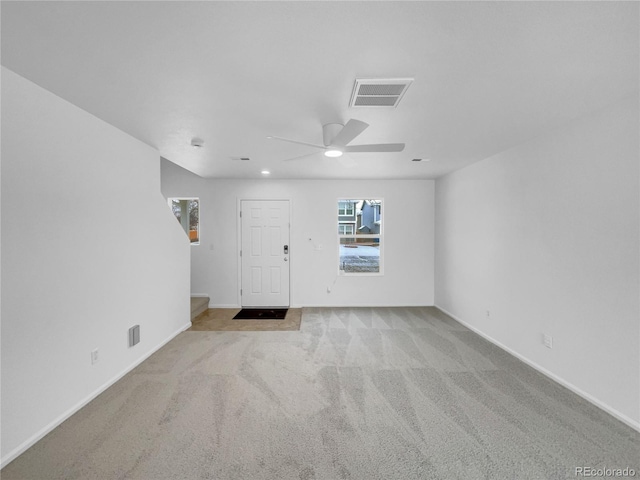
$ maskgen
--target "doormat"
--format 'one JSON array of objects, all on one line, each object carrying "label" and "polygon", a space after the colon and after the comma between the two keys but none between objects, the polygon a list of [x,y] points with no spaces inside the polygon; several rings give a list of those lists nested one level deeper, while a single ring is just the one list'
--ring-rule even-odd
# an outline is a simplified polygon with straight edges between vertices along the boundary
[{"label": "doormat", "polygon": [[254,320],[284,320],[288,309],[286,308],[263,309],[251,308],[243,308],[240,312],[233,317],[233,319],[238,319],[245,320],[249,319]]}]

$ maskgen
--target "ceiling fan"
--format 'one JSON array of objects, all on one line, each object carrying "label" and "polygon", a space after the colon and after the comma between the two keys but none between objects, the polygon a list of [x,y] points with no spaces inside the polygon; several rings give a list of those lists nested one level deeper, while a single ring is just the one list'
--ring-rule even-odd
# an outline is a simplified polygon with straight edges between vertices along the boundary
[{"label": "ceiling fan", "polygon": [[[366,123],[355,119],[351,119],[344,125],[336,123],[327,124],[323,126],[323,141],[324,145],[320,145],[273,136],[266,137],[268,138],[298,144],[309,146],[324,150],[324,155],[328,157],[339,157],[346,153],[400,152],[405,148],[405,143],[372,144],[358,145],[347,145],[354,139],[364,131],[369,125]],[[294,160],[303,157],[297,157],[289,160]]]}]

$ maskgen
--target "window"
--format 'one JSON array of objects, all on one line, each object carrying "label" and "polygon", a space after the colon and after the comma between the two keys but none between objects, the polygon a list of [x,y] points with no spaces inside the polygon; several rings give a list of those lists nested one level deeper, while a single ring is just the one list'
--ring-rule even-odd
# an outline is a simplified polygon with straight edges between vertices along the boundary
[{"label": "window", "polygon": [[[338,203],[338,229],[339,269],[341,274],[383,274],[382,263],[382,200],[340,199]],[[343,217],[351,214],[354,218],[353,222],[345,221]]]},{"label": "window", "polygon": [[355,205],[353,200],[342,200],[338,202],[338,215],[341,216],[354,216],[354,213]]},{"label": "window", "polygon": [[374,205],[373,215],[374,217],[374,223],[375,223],[379,224],[381,220],[381,204],[376,204],[378,205]]},{"label": "window", "polygon": [[191,244],[195,245],[199,244],[199,198],[169,198],[168,202],[174,214],[190,240]]},{"label": "window", "polygon": [[354,224],[344,223],[340,223],[338,226],[338,231],[340,235],[353,235],[355,229]]}]

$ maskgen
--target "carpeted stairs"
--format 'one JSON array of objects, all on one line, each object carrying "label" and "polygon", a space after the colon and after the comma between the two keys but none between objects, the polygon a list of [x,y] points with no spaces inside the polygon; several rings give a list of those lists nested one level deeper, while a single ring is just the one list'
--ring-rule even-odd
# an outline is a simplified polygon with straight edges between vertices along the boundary
[{"label": "carpeted stairs", "polygon": [[204,312],[208,309],[209,301],[210,300],[208,296],[191,296],[191,322],[199,315]]}]

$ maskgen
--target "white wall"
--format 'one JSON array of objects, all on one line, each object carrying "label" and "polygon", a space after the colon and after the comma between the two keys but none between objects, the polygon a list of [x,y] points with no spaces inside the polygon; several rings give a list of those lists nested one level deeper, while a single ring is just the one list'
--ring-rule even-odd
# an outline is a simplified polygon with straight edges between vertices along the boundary
[{"label": "white wall", "polygon": [[[436,187],[436,305],[531,363],[637,428],[640,424],[639,203],[639,115],[637,95],[570,125],[437,180]],[[553,335],[553,349],[542,345],[542,333]]]},{"label": "white wall", "polygon": [[[158,152],[4,68],[2,72],[2,308],[1,368],[2,408],[2,462],[3,466],[111,383],[190,324],[189,289],[189,245],[160,192],[160,161]],[[128,328],[139,323],[142,342],[128,349]],[[99,348],[99,362],[92,366],[89,353]]]},{"label": "white wall", "polygon": [[[294,180],[263,179],[251,180],[226,180],[202,179],[163,159],[162,168],[162,190],[165,196],[199,196],[201,203],[201,245],[192,247],[192,294],[209,294],[211,307],[227,307],[240,305],[239,293],[237,207],[238,199],[290,199],[292,206],[291,239],[291,306],[392,306],[433,304],[433,206],[434,182],[429,180],[362,181]],[[337,216],[337,199],[342,198],[361,198],[384,198],[383,212],[384,224],[384,276],[338,276]],[[327,294],[327,286],[332,286],[332,292]],[[314,249],[321,243],[323,250]]]}]

